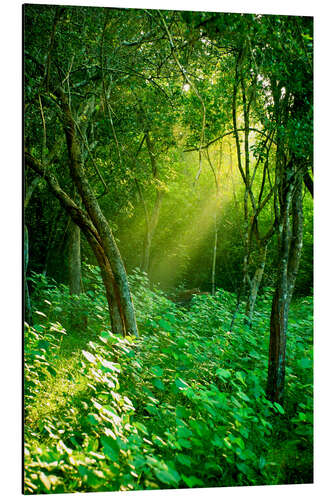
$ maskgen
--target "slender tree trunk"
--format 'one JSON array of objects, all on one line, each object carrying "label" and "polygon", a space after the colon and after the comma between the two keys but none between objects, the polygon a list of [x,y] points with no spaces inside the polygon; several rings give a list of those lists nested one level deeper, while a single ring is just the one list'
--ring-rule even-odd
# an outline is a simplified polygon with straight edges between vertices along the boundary
[{"label": "slender tree trunk", "polygon": [[31,183],[29,187],[26,189],[25,194],[24,205],[24,209],[26,209],[30,201],[32,195],[35,189],[38,185],[40,181],[40,178],[36,177]]},{"label": "slender tree trunk", "polygon": [[[25,321],[29,324],[31,324],[32,318],[32,313],[29,289],[27,281],[27,270],[29,258],[29,239],[28,230],[26,225],[24,225],[24,287],[24,315]],[[24,210],[26,210],[29,203],[32,195],[35,189],[38,185],[40,181],[40,178],[36,177],[25,191],[24,206]]]},{"label": "slender tree trunk", "polygon": [[146,272],[149,276],[151,253],[151,247],[153,238],[155,233],[159,218],[160,210],[162,202],[163,194],[161,191],[157,190],[156,197],[152,213],[150,217],[146,213],[146,226],[145,231],[144,242],[143,246],[142,271]]},{"label": "slender tree trunk", "polygon": [[310,175],[309,171],[306,171],[304,175],[304,183],[310,193],[312,198],[313,198],[314,194],[313,193],[313,180]]},{"label": "slender tree trunk", "polygon": [[27,270],[29,258],[29,249],[28,230],[26,225],[24,225],[24,301],[25,321],[29,324],[31,324],[32,316],[30,297],[29,290],[27,282]]},{"label": "slender tree trunk", "polygon": [[269,400],[279,402],[283,401],[285,373],[285,362],[286,340],[289,307],[288,294],[288,259],[290,239],[290,223],[289,216],[291,201],[291,190],[290,190],[285,201],[284,207],[281,209],[282,223],[280,229],[281,232],[279,236],[280,241],[279,245],[280,249],[279,253],[280,259],[277,276],[277,280],[275,292],[273,297],[270,321],[270,336],[267,385],[266,393]]},{"label": "slender tree trunk", "polygon": [[151,241],[152,239],[151,234],[149,228],[149,221],[147,221],[146,225],[144,238],[143,243],[143,251],[142,256],[141,271],[147,274],[148,276],[149,270],[150,259]]},{"label": "slender tree trunk", "polygon": [[68,258],[69,282],[69,290],[71,295],[79,295],[81,291],[81,259],[80,236],[80,229],[71,219],[69,230]]},{"label": "slender tree trunk", "polygon": [[[250,240],[249,200],[252,202],[252,208],[255,208],[254,204],[253,195],[251,188],[249,152],[249,107],[247,104],[243,73],[242,62],[246,49],[245,45],[238,53],[235,68],[235,79],[233,88],[232,111],[233,123],[236,145],[238,168],[244,183],[244,194],[243,201],[244,213],[243,236],[244,246],[243,269],[243,278],[238,295],[237,308],[239,307],[241,298],[243,297],[250,283],[249,272]],[[244,129],[244,145],[245,165],[243,165],[242,159],[241,146],[237,124],[237,103],[238,87],[240,83],[242,91]]]},{"label": "slender tree trunk", "polygon": [[[162,203],[164,193],[156,186],[156,196],[154,205],[150,214],[140,186],[137,181],[137,186],[140,198],[143,205],[145,216],[145,232],[143,244],[143,250],[141,270],[149,275],[151,254],[151,247],[153,238],[155,233],[159,218],[161,205]],[[158,180],[159,176],[158,167],[154,150],[151,140],[149,130],[145,131],[145,139],[150,160],[152,169],[152,172],[154,180]]]},{"label": "slender tree trunk", "polygon": [[[68,248],[68,275],[69,291],[71,296],[79,296],[81,292],[81,259],[80,236],[80,228],[70,219],[69,229]],[[88,318],[79,314],[76,301],[74,301],[71,310],[71,324],[74,329],[80,331],[84,330],[87,326]]]},{"label": "slender tree trunk", "polygon": [[[294,184],[290,183],[281,210],[281,221],[279,238],[280,260],[277,278],[277,282],[272,304],[270,324],[270,337],[268,371],[268,375],[266,393],[269,400],[282,403],[284,394],[286,344],[288,317],[289,309],[297,275],[301,253],[303,234],[302,180],[302,176],[299,173],[296,178]],[[292,225],[290,221],[290,215],[292,218]]]},{"label": "slender tree trunk", "polygon": [[54,216],[49,234],[47,245],[45,252],[45,257],[43,269],[42,274],[46,276],[47,274],[49,265],[51,250],[53,246],[54,237],[56,232],[57,224],[59,220],[59,216],[60,214],[58,211]]},{"label": "slender tree trunk", "polygon": [[260,261],[258,266],[251,281],[250,291],[248,297],[246,307],[246,321],[251,328],[254,309],[257,296],[261,283],[266,263],[267,245],[265,245],[260,252]]},{"label": "slender tree trunk", "polygon": [[218,234],[217,219],[217,215],[215,211],[214,216],[214,244],[213,248],[212,269],[212,273],[211,277],[212,283],[212,294],[214,297],[216,290],[216,284],[215,280],[216,276],[216,262],[217,248]]}]

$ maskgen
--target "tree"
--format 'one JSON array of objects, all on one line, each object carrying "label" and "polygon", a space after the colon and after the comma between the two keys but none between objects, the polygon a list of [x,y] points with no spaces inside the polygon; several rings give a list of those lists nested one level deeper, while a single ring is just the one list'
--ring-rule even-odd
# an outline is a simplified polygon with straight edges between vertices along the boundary
[{"label": "tree", "polygon": [[[275,182],[276,187],[275,202],[276,218],[278,222],[278,248],[279,260],[274,297],[273,296],[270,326],[270,341],[267,388],[267,396],[273,401],[282,402],[284,395],[286,342],[289,309],[295,285],[301,254],[303,235],[303,183],[312,160],[312,18],[286,18],[282,20],[268,18],[266,33],[270,27],[274,34],[270,50],[263,52],[263,69],[269,78],[272,103],[271,108],[271,118],[276,128],[276,153]],[[290,52],[288,56],[283,49],[282,40],[288,39]]]},{"label": "tree", "polygon": [[[233,79],[232,118],[237,150],[238,167],[244,182],[244,239],[243,290],[249,281],[251,288],[247,309],[249,316],[253,310],[256,295],[263,271],[268,239],[278,227],[278,249],[279,261],[274,298],[272,303],[267,394],[272,401],[282,401],[284,388],[286,339],[289,307],[294,288],[301,255],[303,218],[302,199],[303,182],[312,193],[312,179],[310,174],[312,159],[312,18],[301,18],[246,15],[242,16],[228,15],[217,16],[213,14],[206,17],[199,13],[186,15],[191,24],[204,29],[208,36],[221,47],[232,46],[235,54],[235,75]],[[261,110],[256,113],[256,119],[262,123],[264,133],[272,140],[274,133],[276,147],[274,181],[266,198],[262,199],[266,178],[268,159],[264,165],[258,207],[254,199],[250,169],[249,140],[251,100],[256,93],[261,94]],[[264,237],[259,236],[257,221],[259,212],[274,194],[275,221]],[[248,276],[251,234],[255,234],[262,258],[252,280]],[[242,97],[244,128],[244,164],[242,157],[237,118],[237,98],[239,85]],[[254,212],[250,219],[249,204]],[[284,50],[287,42],[289,51]]]},{"label": "tree", "polygon": [[46,67],[38,62],[38,67],[44,75],[42,86],[46,96],[54,101],[61,112],[61,117],[64,134],[66,139],[70,177],[82,200],[86,213],[77,206],[60,187],[56,178],[50,173],[46,171],[43,163],[39,161],[26,149],[26,162],[40,175],[44,176],[53,191],[76,224],[79,222],[92,248],[100,266],[107,294],[113,328],[119,332],[137,335],[137,328],[134,309],[130,293],[125,269],[110,227],[101,210],[98,202],[89,182],[82,162],[81,149],[76,123],[71,108],[70,94],[65,92],[63,85],[64,80],[60,78],[59,67],[55,53],[56,33],[58,23],[65,9],[57,8],[54,13]]}]

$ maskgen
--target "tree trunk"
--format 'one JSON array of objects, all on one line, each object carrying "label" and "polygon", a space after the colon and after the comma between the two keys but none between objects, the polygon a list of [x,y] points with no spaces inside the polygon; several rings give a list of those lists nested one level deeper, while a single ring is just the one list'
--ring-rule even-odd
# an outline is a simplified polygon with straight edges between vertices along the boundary
[{"label": "tree trunk", "polygon": [[[27,281],[27,270],[29,258],[29,241],[28,230],[26,225],[24,225],[24,279],[24,320],[29,324],[31,324],[32,318],[32,313],[29,289]],[[25,211],[30,201],[32,195],[35,189],[38,185],[41,179],[37,177],[32,182],[29,187],[25,190],[24,207]],[[26,183],[24,187],[26,188]]]},{"label": "tree trunk", "polygon": [[[139,195],[144,209],[145,217],[145,232],[143,244],[143,250],[141,270],[149,275],[150,266],[151,250],[152,241],[155,233],[159,218],[162,201],[164,193],[156,186],[156,196],[154,205],[150,214],[149,214],[146,202],[143,195],[141,188],[138,182],[136,182]],[[145,133],[145,139],[150,160],[154,180],[158,180],[159,175],[157,162],[150,136],[149,129]]]},{"label": "tree trunk", "polygon": [[100,268],[109,307],[110,320],[112,328],[115,333],[121,333],[124,335],[127,333],[126,326],[122,311],[120,300],[120,296],[116,293],[118,289],[115,285],[115,280],[109,263],[103,248],[99,234],[86,213],[79,207],[75,203],[61,188],[56,178],[49,170],[45,170],[39,161],[26,152],[25,159],[37,174],[44,178],[48,184],[51,190],[66,211],[75,223],[79,226],[86,238],[96,258]]},{"label": "tree trunk", "polygon": [[114,295],[114,279],[111,268],[102,248],[97,246],[92,240],[91,242],[91,246],[94,250],[95,255],[100,268],[101,275],[106,292],[106,296],[108,304],[109,313],[111,326],[111,330],[115,333],[122,334],[120,333],[125,333],[125,325],[123,320],[120,314],[119,302],[120,302],[119,298]]},{"label": "tree trunk", "polygon": [[137,336],[138,333],[134,308],[128,283],[126,271],[119,251],[110,227],[100,208],[99,204],[90,186],[83,167],[80,156],[80,150],[75,131],[75,124],[65,95],[61,89],[59,93],[64,114],[64,128],[67,142],[67,146],[69,157],[69,164],[71,177],[81,197],[83,203],[93,224],[97,231],[100,238],[100,243],[109,262],[114,279],[113,283],[114,293],[119,299],[118,305],[121,309],[120,314],[124,319],[126,333]]},{"label": "tree trunk", "polygon": [[69,230],[68,259],[69,281],[69,290],[71,295],[79,295],[81,291],[81,260],[80,237],[80,229],[71,219]]},{"label": "tree trunk", "polygon": [[28,230],[26,225],[24,225],[24,301],[25,321],[29,324],[31,324],[32,318],[31,304],[30,299],[29,290],[27,282],[27,276],[26,278],[29,256],[29,247],[28,234]]},{"label": "tree trunk", "polygon": [[216,276],[216,264],[217,246],[218,236],[217,217],[216,212],[215,210],[214,217],[214,244],[213,248],[212,269],[212,276],[211,274],[212,282],[212,294],[214,297],[216,290],[216,284],[215,280]]},{"label": "tree trunk", "polygon": [[158,222],[163,195],[161,191],[157,190],[155,202],[150,218],[146,213],[146,225],[144,241],[143,250],[142,266],[141,267],[143,271],[149,274],[150,264],[151,250],[151,246]]},{"label": "tree trunk", "polygon": [[313,180],[310,175],[309,171],[306,171],[304,175],[304,183],[310,193],[312,198],[313,198],[314,194],[313,193]]},{"label": "tree trunk", "polygon": [[256,300],[258,292],[262,279],[266,263],[267,245],[260,249],[260,261],[258,266],[251,281],[250,291],[248,297],[246,307],[246,320],[247,324],[251,327],[253,314]]},{"label": "tree trunk", "polygon": [[26,209],[30,201],[32,195],[35,189],[38,185],[40,181],[40,178],[36,177],[25,191],[24,205],[24,209]]},{"label": "tree trunk", "polygon": [[[291,180],[286,192],[284,202],[281,208],[281,221],[279,238],[280,260],[278,271],[276,287],[273,299],[272,306],[270,324],[270,337],[268,371],[268,375],[266,393],[269,400],[282,403],[284,394],[286,345],[287,329],[289,308],[295,284],[301,253],[303,233],[302,181],[302,177],[299,172],[292,185]],[[290,214],[292,218],[292,225],[290,222]]]},{"label": "tree trunk", "polygon": [[49,264],[51,252],[53,245],[55,235],[60,214],[58,211],[54,216],[50,230],[46,249],[45,250],[45,259],[42,273],[45,277],[47,275],[48,271]]}]

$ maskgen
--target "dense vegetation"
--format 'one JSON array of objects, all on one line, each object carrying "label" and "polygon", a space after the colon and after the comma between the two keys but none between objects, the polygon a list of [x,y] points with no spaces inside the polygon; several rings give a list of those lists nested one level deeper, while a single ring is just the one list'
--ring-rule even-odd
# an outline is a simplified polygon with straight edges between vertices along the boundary
[{"label": "dense vegetation", "polygon": [[312,298],[313,206],[312,123],[312,19],[303,17],[225,14],[27,5],[24,9],[25,224],[24,228],[25,346],[25,493],[38,493],[275,484],[313,482]]},{"label": "dense vegetation", "polygon": [[[232,332],[228,331],[236,297],[220,288],[214,296],[195,297],[188,309],[177,306],[157,290],[150,290],[145,277],[137,271],[131,278],[140,332],[140,339],[122,339],[107,328],[107,306],[96,268],[90,266],[86,271],[87,293],[73,298],[65,285],[59,286],[39,275],[34,276],[37,309],[34,314],[34,326],[26,329],[26,413],[25,446],[26,492],[56,492],[97,491],[184,487],[277,484],[312,482],[312,300],[308,298],[297,299],[291,308],[287,358],[287,397],[283,407],[266,399],[264,389],[267,370],[267,326],[269,319],[270,289],[262,294],[258,303],[252,330],[239,321]],[[84,334],[73,325],[73,316],[82,315],[83,310],[90,317]]]}]

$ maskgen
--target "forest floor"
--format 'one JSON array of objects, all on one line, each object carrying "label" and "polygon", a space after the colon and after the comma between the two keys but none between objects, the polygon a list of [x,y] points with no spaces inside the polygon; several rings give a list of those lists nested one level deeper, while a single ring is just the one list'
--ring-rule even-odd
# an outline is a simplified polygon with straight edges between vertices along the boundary
[{"label": "forest floor", "polygon": [[215,296],[196,296],[188,308],[179,307],[166,298],[162,292],[150,290],[144,278],[136,276],[132,283],[140,335],[139,339],[116,337],[107,328],[107,309],[100,284],[76,299],[71,298],[66,287],[51,285],[39,278],[39,287],[33,299],[35,308],[33,326],[27,326],[25,334],[25,493],[128,490],[270,484],[312,483],[313,424],[312,365],[312,297],[294,300],[290,311],[287,354],[285,399],[283,405],[273,404],[265,398],[271,296],[268,291],[259,297],[251,329],[245,325],[242,310],[237,317],[233,331],[229,331],[236,296],[220,289]]}]

